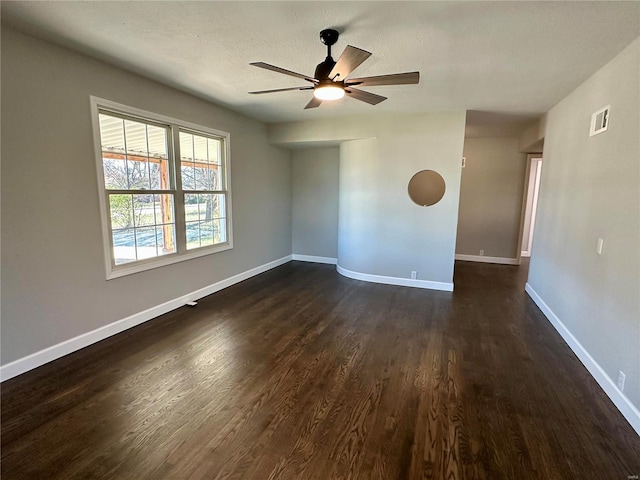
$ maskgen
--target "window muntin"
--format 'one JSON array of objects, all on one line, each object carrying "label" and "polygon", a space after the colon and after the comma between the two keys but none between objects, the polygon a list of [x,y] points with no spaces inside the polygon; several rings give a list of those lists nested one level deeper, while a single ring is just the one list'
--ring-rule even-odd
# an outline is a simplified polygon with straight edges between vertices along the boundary
[{"label": "window muntin", "polygon": [[103,193],[101,197],[107,278],[112,278],[232,248],[230,204],[230,192],[228,186],[228,134],[91,97],[99,167],[98,177]]}]

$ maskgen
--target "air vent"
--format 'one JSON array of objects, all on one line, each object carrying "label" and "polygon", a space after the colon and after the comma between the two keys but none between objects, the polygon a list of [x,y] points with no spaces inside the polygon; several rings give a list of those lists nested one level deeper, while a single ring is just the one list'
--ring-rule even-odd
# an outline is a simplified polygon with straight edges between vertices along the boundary
[{"label": "air vent", "polygon": [[610,106],[606,106],[592,114],[591,120],[590,137],[603,132],[608,129],[609,119]]}]

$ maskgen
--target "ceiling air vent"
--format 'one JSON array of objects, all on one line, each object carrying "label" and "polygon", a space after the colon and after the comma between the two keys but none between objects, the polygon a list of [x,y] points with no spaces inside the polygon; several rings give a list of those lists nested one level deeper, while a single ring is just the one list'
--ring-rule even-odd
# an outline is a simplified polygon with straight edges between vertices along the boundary
[{"label": "ceiling air vent", "polygon": [[591,136],[601,133],[607,130],[609,122],[609,118],[610,106],[606,106],[592,114],[591,120],[590,135]]}]

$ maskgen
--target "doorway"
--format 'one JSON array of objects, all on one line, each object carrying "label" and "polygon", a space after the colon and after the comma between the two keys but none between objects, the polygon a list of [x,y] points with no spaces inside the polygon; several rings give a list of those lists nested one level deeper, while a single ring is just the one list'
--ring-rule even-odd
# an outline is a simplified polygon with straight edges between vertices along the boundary
[{"label": "doorway", "polygon": [[531,256],[537,206],[542,166],[542,159],[541,155],[528,155],[528,171],[525,192],[525,206],[520,248],[521,257],[529,257]]}]

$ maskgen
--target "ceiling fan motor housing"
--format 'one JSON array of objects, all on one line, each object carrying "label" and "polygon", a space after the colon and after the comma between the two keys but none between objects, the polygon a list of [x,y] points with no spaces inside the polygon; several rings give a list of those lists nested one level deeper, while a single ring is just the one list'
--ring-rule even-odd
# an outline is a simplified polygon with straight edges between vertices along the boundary
[{"label": "ceiling fan motor housing", "polygon": [[318,64],[316,68],[314,77],[319,80],[324,80],[329,79],[329,75],[336,63],[329,55],[324,61]]}]

